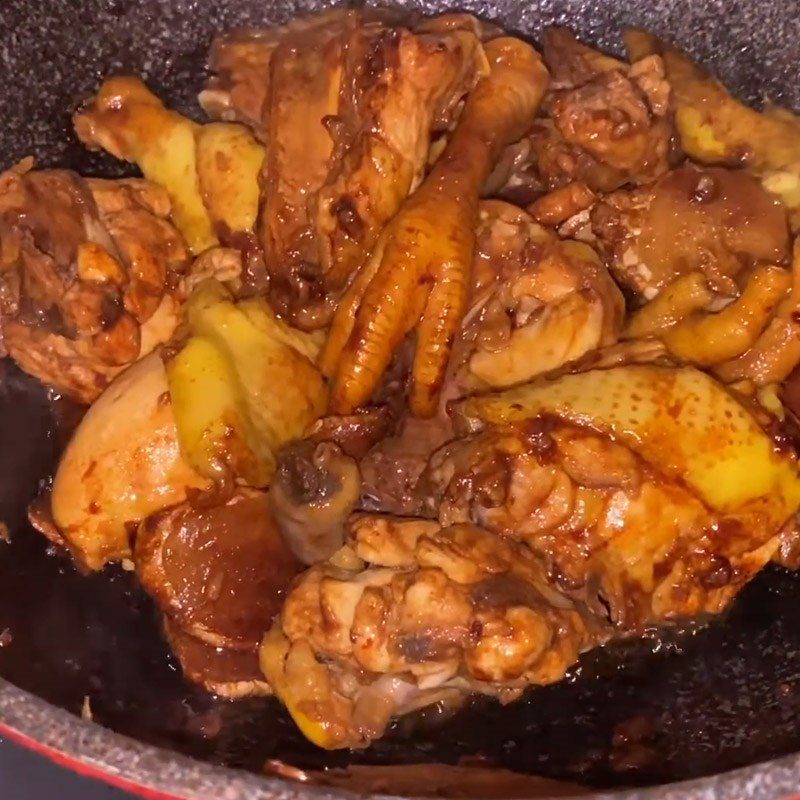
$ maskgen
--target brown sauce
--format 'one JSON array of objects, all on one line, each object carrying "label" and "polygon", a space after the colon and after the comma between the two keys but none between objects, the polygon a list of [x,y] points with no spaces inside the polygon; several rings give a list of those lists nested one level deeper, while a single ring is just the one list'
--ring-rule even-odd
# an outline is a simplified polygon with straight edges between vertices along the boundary
[{"label": "brown sauce", "polygon": [[[480,756],[482,764],[592,785],[609,786],[656,783],[718,772],[800,749],[800,578],[772,567],[743,592],[732,611],[704,628],[664,633],[587,654],[566,681],[531,691],[522,701],[505,707],[479,698],[454,715],[431,713],[400,720],[389,735],[369,750],[357,753],[320,751],[305,741],[276,701],[269,698],[227,702],[186,684],[160,633],[157,614],[131,574],[115,568],[84,577],[26,524],[25,508],[51,470],[61,442],[57,417],[44,391],[9,365],[0,381],[0,517],[9,527],[10,543],[0,542],[0,631],[6,644],[0,648],[0,676],[77,714],[88,695],[95,721],[128,735],[213,762],[261,771],[270,758],[308,771],[354,764],[391,765],[425,762],[457,763]],[[646,736],[630,736],[630,730],[646,730]]]}]

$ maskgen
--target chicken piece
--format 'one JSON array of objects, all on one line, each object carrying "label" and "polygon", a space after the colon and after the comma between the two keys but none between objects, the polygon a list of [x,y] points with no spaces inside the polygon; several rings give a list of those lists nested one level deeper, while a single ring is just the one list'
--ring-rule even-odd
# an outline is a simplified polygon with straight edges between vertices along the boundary
[{"label": "chicken piece", "polygon": [[785,210],[755,180],[744,172],[715,167],[703,169],[686,165],[669,173],[649,187],[613,193],[602,200],[591,212],[592,228],[616,278],[646,300],[650,300],[678,277],[699,270],[704,274],[712,291],[726,297],[735,297],[739,291],[737,280],[754,263],[783,264],[789,258],[789,233]]},{"label": "chicken piece", "polygon": [[252,234],[259,202],[258,176],[264,156],[264,149],[244,126],[222,123],[201,126],[166,107],[138,77],[121,76],[105,79],[95,96],[86,101],[72,117],[76,135],[88,148],[105,150],[116,157],[137,164],[145,177],[162,187],[170,196],[173,220],[193,254],[197,255],[236,234]]},{"label": "chicken piece", "polygon": [[663,65],[659,56],[650,56],[628,65],[595,51],[579,42],[574,34],[564,29],[552,28],[545,32],[543,51],[545,61],[553,76],[552,96],[547,109],[556,129],[567,143],[578,147],[599,162],[619,172],[625,181],[648,182],[668,169],[672,126],[669,114],[669,86],[664,77]]},{"label": "chicken piece", "polygon": [[[456,28],[438,33],[411,34],[400,32],[397,44],[392,30],[372,31],[362,27],[350,41],[345,62],[345,76],[353,76],[349,95],[343,100],[338,126],[332,130],[335,150],[343,155],[331,164],[328,177],[316,200],[315,226],[325,283],[332,290],[341,289],[371,251],[383,226],[395,213],[410,192],[421,182],[426,167],[432,132],[445,130],[452,124],[457,104],[487,70],[481,45],[474,33]],[[398,65],[375,78],[375,59],[378,51],[385,63]]]},{"label": "chicken piece", "polygon": [[325,372],[335,376],[330,406],[335,413],[348,413],[370,400],[394,353],[408,333],[416,328],[417,338],[410,393],[410,407],[415,416],[431,417],[436,411],[453,341],[466,309],[469,272],[473,256],[479,191],[504,147],[521,136],[534,116],[547,86],[547,74],[536,51],[518,39],[503,38],[490,41],[485,48],[491,71],[470,94],[456,128],[445,149],[422,184],[385,229],[368,262],[361,269],[339,305],[320,361]]},{"label": "chicken piece", "polygon": [[31,171],[28,163],[0,174],[0,346],[28,372],[83,403],[94,401],[117,373],[171,337],[177,322],[181,297],[177,285],[187,263],[187,254],[181,237],[167,219],[170,209],[169,199],[157,186],[141,180],[86,180],[73,173],[59,170]]},{"label": "chicken piece", "polygon": [[[579,146],[600,162],[618,170],[628,181],[647,182],[667,170],[671,131],[669,121],[663,118],[666,108],[660,114],[649,103],[634,75],[635,64],[627,76],[617,71],[604,73],[590,83],[564,93],[555,92],[550,108],[550,114],[556,128],[567,142]],[[659,62],[655,59],[649,66],[654,78],[658,76]]]},{"label": "chicken piece", "polygon": [[271,59],[261,120],[269,150],[263,173],[263,203],[260,227],[273,300],[281,311],[306,329],[324,327],[330,320],[333,301],[374,245],[381,230],[420,179],[426,164],[432,132],[449,126],[454,108],[486,68],[478,36],[466,29],[454,29],[417,34],[372,12],[341,10],[304,24],[293,24],[282,31]]},{"label": "chicken piece", "polygon": [[649,183],[668,169],[673,157],[673,127],[669,101],[669,87],[659,55],[649,55],[629,64],[608,56],[580,42],[569,30],[550,27],[543,36],[543,56],[552,77],[551,91],[545,101],[545,115],[536,121],[526,138],[512,146],[512,151],[503,158],[504,168],[487,188],[489,194],[527,205],[535,195],[579,181],[595,192],[613,191],[627,183],[637,185]]},{"label": "chicken piece", "polygon": [[392,717],[434,702],[455,703],[469,693],[484,693],[509,703],[527,686],[559,680],[583,650],[655,625],[724,609],[747,581],[790,544],[790,527],[800,504],[800,476],[795,455],[781,452],[751,413],[703,372],[657,366],[608,367],[604,370],[566,375],[460,401],[455,408],[457,426],[471,432],[436,453],[428,469],[429,501],[440,521],[355,514],[344,547],[324,563],[311,568],[292,585],[279,619],[260,645],[260,662],[268,681],[303,733],[318,747],[363,747],[381,735]]},{"label": "chicken piece", "polygon": [[183,502],[189,491],[208,488],[208,482],[189,465],[182,455],[163,362],[159,353],[151,353],[119,376],[91,407],[78,426],[63,454],[55,474],[51,500],[53,520],[76,560],[89,569],[98,570],[107,563],[131,556],[129,527],[161,508]]},{"label": "chicken piece", "polygon": [[211,76],[198,97],[199,104],[210,118],[228,122],[239,122],[251,127],[262,142],[267,136],[262,127],[262,113],[269,91],[269,74],[271,60],[284,29],[244,29],[232,30],[214,37],[208,56],[208,66]]},{"label": "chicken piece", "polygon": [[388,406],[380,406],[360,410],[359,413],[343,416],[327,416],[317,421],[308,432],[307,438],[317,442],[329,442],[335,444],[346,455],[356,459],[363,458],[375,445],[384,440],[392,428],[393,416]]},{"label": "chicken piece", "polygon": [[181,666],[184,677],[189,681],[202,686],[212,694],[226,699],[235,700],[251,697],[268,696],[273,694],[260,669],[256,648],[245,651],[212,646],[188,634],[169,618],[165,617],[163,621],[164,636]]},{"label": "chicken piece", "polygon": [[800,231],[800,119],[789,111],[768,104],[763,112],[756,111],[733,97],[717,79],[691,60],[686,53],[648,33],[635,29],[625,31],[625,44],[632,57],[658,56],[663,60],[666,76],[672,88],[676,125],[683,148],[689,157],[702,163],[744,167],[758,178],[768,190],[780,198],[789,210],[793,231]]},{"label": "chicken piece", "polygon": [[362,494],[359,506],[362,510],[408,516],[430,515],[430,511],[426,507],[427,489],[419,482],[431,455],[454,436],[450,418],[445,413],[431,419],[419,419],[409,415],[404,415],[393,434],[382,439],[358,462],[362,478]]},{"label": "chicken piece", "polygon": [[270,278],[270,296],[275,307],[295,323],[307,328],[323,327],[329,314],[325,306],[326,296],[319,277],[317,244],[312,227],[311,201],[324,184],[335,147],[327,126],[336,118],[343,79],[343,57],[350,16],[346,13],[335,16],[329,25],[310,26],[289,32],[279,42],[270,65],[268,98],[262,110],[264,128],[267,132],[267,153],[261,177],[263,197],[258,232]]},{"label": "chicken piece", "polygon": [[[127,282],[123,295],[124,308],[140,323],[147,322],[156,312],[167,289],[175,286],[178,277],[187,270],[187,253],[181,237],[169,221],[170,205],[168,195],[154,184],[139,179],[111,180],[88,179],[87,183],[97,205],[101,222],[105,225],[127,273]],[[85,279],[90,280],[94,277],[91,273]]]},{"label": "chicken piece", "polygon": [[389,9],[364,9],[358,11],[335,9],[292,19],[284,25],[271,28],[243,28],[219,34],[213,40],[208,59],[211,75],[198,98],[200,105],[210,117],[228,122],[241,122],[251,127],[262,141],[267,141],[265,107],[270,95],[270,70],[276,49],[284,38],[305,34],[312,36],[319,31],[332,28],[353,27],[358,23],[382,22],[388,25],[402,23],[401,15]]},{"label": "chicken piece", "polygon": [[520,209],[499,201],[485,201],[480,208],[470,305],[453,360],[463,362],[457,370],[461,393],[481,388],[509,386],[562,366],[597,348],[613,344],[618,338],[624,312],[623,297],[594,251],[585,243],[559,240]]},{"label": "chicken piece", "polygon": [[[508,176],[503,187],[513,186],[515,182],[525,182],[524,175],[535,169],[536,180],[527,179],[535,196],[558,189],[579,180],[596,193],[612,191],[625,184],[627,180],[623,172],[599,160],[578,145],[567,141],[558,130],[551,118],[542,118],[535,122],[526,141],[527,155]],[[499,194],[506,196],[508,191],[505,187]],[[526,196],[522,202],[530,201]]]},{"label": "chicken piece", "polygon": [[[300,567],[282,539],[271,514],[267,494],[239,488],[225,504],[213,504],[213,498],[200,498],[155,512],[139,525],[134,552],[136,571],[143,586],[166,615],[186,633],[213,647],[252,652],[268,628],[281,603],[283,593]],[[203,499],[209,504],[205,507],[198,505]]]},{"label": "chicken piece", "polygon": [[645,366],[630,366],[563,376],[553,381],[542,380],[497,394],[467,398],[456,411],[461,425],[484,430],[439,452],[431,464],[432,503],[443,525],[471,521],[492,531],[524,541],[551,564],[562,588],[574,592],[598,611],[605,606],[614,625],[627,631],[673,619],[720,612],[779,549],[781,530],[800,505],[800,476],[793,454],[776,454],[775,443],[752,414],[707,375],[695,370]]},{"label": "chicken piece", "polygon": [[243,482],[252,487],[267,487],[274,473],[279,448],[302,435],[321,415],[328,400],[324,379],[312,362],[318,350],[318,337],[292,328],[276,316],[264,298],[251,298],[237,303],[221,284],[211,279],[197,287],[186,304],[186,339],[166,363],[167,374],[180,444],[185,457],[197,472],[218,483]]},{"label": "chicken piece", "polygon": [[383,734],[392,717],[435,702],[452,702],[478,691],[510,702],[530,684],[545,684],[560,679],[582,650],[607,638],[609,627],[595,621],[581,606],[549,586],[544,563],[523,546],[470,525],[440,528],[435,522],[368,517],[355,517],[346,546],[328,563],[311,568],[292,586],[278,622],[265,638],[260,651],[261,666],[276,695],[284,703],[305,736],[324,748],[363,747]]}]

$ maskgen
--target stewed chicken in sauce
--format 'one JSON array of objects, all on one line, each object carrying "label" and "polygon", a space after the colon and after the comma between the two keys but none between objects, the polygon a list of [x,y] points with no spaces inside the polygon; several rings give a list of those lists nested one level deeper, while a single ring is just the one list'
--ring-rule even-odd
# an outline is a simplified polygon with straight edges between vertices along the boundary
[{"label": "stewed chicken in sauce", "polygon": [[507,704],[533,688],[564,679],[584,652],[661,627],[719,614],[769,561],[797,567],[800,496],[800,120],[784,109],[749,109],[676,47],[640,30],[626,31],[627,58],[603,54],[562,28],[544,31],[541,48],[463,13],[424,18],[385,10],[339,9],[271,28],[221,32],[210,47],[210,74],[198,97],[207,118],[192,120],[167,107],[138,76],[110,76],[74,112],[79,141],[133,165],[140,177],[103,180],[21,161],[0,174],[0,354],[86,410],[30,520],[85,571],[122,561],[152,598],[185,679],[229,700],[272,693],[310,741],[322,748],[365,748],[399,716],[438,703],[456,706],[477,693]]}]

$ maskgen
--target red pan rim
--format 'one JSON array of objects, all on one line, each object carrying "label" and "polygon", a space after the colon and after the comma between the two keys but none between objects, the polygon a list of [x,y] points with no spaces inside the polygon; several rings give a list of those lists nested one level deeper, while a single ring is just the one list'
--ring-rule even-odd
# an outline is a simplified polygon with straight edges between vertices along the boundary
[{"label": "red pan rim", "polygon": [[[0,734],[78,774],[104,782],[149,800],[337,800],[359,796],[346,790],[297,783],[273,777],[264,777],[205,763],[128,738],[66,712],[0,679]],[[593,800],[800,800],[800,753],[725,773],[682,783],[642,789],[633,789],[582,795]],[[376,795],[374,800],[388,800],[389,795]]]}]

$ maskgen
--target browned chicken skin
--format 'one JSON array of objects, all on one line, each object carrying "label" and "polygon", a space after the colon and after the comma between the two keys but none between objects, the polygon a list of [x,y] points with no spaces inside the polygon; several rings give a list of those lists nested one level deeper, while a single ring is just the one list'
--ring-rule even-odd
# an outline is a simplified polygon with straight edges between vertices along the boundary
[{"label": "browned chicken skin", "polygon": [[[727,524],[678,483],[670,483],[625,447],[592,432],[547,419],[532,421],[527,428],[506,433],[490,431],[472,439],[460,440],[436,455],[430,466],[432,483],[441,489],[431,497],[443,525],[471,521],[499,534],[520,540],[547,559],[559,587],[582,598],[601,614],[606,607],[614,625],[630,631],[670,619],[720,611],[758,567],[748,564],[748,552],[770,543],[769,531],[760,538],[749,532],[717,534]],[[772,553],[765,553],[759,564],[765,563]]]},{"label": "browned chicken skin", "polygon": [[242,28],[219,34],[213,39],[209,54],[209,69],[212,74],[199,96],[200,105],[210,117],[226,121],[243,122],[251,127],[263,141],[267,139],[265,108],[270,92],[270,67],[276,48],[283,39],[304,34],[314,35],[318,30],[374,21],[389,24],[400,21],[400,16],[388,10],[359,9],[358,11],[335,9],[310,16],[293,19],[284,25],[271,28]]},{"label": "browned chicken skin", "polygon": [[458,387],[453,393],[462,394],[471,390],[512,385],[576,360],[590,351],[613,344],[619,336],[624,312],[624,302],[621,294],[595,252],[585,243],[558,239],[519,208],[499,201],[484,201],[481,207],[472,277],[471,301],[451,365]]},{"label": "browned chicken skin", "polygon": [[548,683],[561,678],[582,649],[607,636],[607,629],[578,605],[549,586],[544,564],[526,548],[468,524],[441,529],[435,522],[365,516],[353,518],[346,547],[329,563],[313,567],[291,588],[278,623],[266,637],[260,651],[262,669],[306,735],[323,747],[361,747],[382,735],[392,716],[438,701],[451,702],[466,692],[484,692],[509,702],[527,685]]},{"label": "browned chicken skin", "polygon": [[86,404],[94,400],[117,373],[170,337],[176,326],[179,301],[173,292],[188,258],[181,238],[168,221],[169,201],[160,188],[141,180],[102,181],[82,178],[71,172],[52,170],[36,172],[22,166],[0,175],[0,320],[3,348],[29,373]]},{"label": "browned chicken skin", "polygon": [[425,168],[432,134],[449,127],[457,103],[472,87],[485,68],[478,37],[467,23],[415,32],[401,25],[396,15],[384,12],[340,10],[307,20],[296,21],[274,31],[244,32],[221,38],[212,52],[212,66],[218,73],[200,99],[215,115],[251,122],[269,147],[263,171],[263,204],[259,229],[276,305],[304,328],[323,327],[331,317],[333,300],[371,250],[382,228],[420,179]]},{"label": "browned chicken skin", "polygon": [[593,229],[617,279],[648,300],[682,274],[695,270],[702,271],[714,292],[731,297],[738,293],[737,280],[754,262],[785,263],[789,255],[789,231],[785,209],[755,179],[743,172],[714,167],[706,168],[685,166],[668,173],[649,187],[609,194],[591,211]]}]

